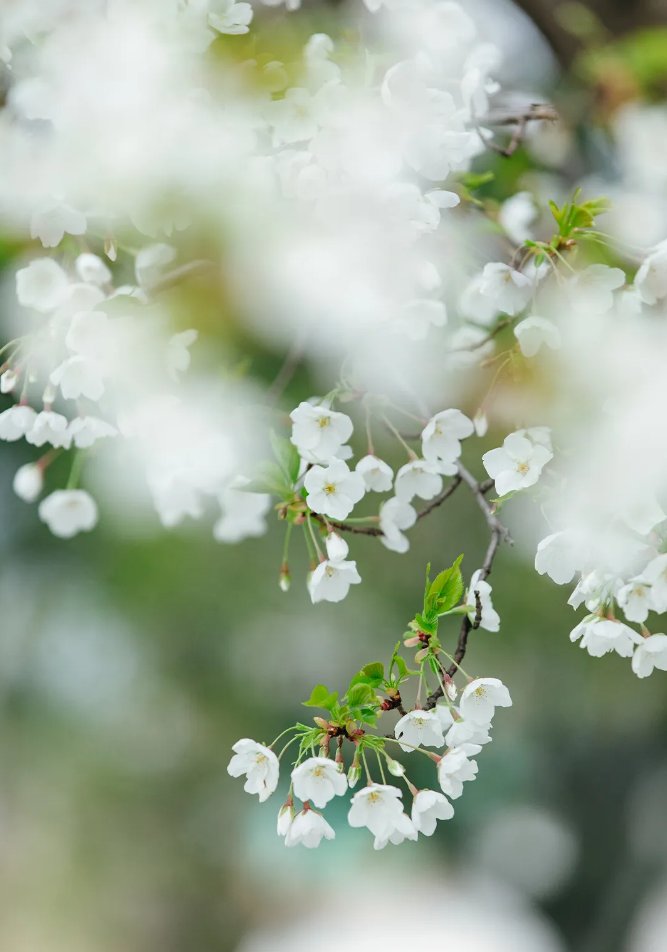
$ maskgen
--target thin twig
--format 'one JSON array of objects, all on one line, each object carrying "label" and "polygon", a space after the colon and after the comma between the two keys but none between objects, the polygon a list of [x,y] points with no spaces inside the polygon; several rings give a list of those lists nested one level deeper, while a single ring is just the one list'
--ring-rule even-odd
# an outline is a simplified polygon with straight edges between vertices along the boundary
[{"label": "thin twig", "polygon": [[270,403],[274,404],[278,401],[293,378],[304,356],[306,335],[303,331],[295,337],[275,378],[267,390],[267,398]]}]

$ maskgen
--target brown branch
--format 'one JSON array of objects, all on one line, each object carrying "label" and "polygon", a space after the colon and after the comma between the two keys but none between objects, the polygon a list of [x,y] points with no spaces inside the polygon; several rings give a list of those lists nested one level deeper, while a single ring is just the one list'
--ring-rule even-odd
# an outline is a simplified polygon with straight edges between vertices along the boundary
[{"label": "brown branch", "polygon": [[499,145],[491,138],[487,138],[479,125],[476,126],[476,131],[484,146],[506,158],[511,157],[523,142],[528,124],[533,121],[554,121],[558,120],[558,114],[553,106],[546,104],[532,104],[525,110],[519,113],[496,116],[489,115],[479,120],[487,125],[498,126],[515,126],[509,143],[504,147]]},{"label": "brown branch", "polygon": [[[483,513],[490,531],[490,539],[479,574],[479,579],[484,580],[490,575],[495,557],[502,541],[513,544],[507,529],[497,517],[493,508],[486,499],[484,494],[490,487],[487,482],[479,483],[474,476],[459,462],[459,477],[469,488],[478,506]],[[466,653],[470,631],[478,627],[481,621],[481,604],[479,593],[475,592],[476,613],[473,622],[467,613],[462,620],[457,645],[453,658],[453,663],[447,671],[448,677],[454,677]],[[443,690],[441,685],[429,695],[424,706],[426,710],[432,709],[443,694]]]}]

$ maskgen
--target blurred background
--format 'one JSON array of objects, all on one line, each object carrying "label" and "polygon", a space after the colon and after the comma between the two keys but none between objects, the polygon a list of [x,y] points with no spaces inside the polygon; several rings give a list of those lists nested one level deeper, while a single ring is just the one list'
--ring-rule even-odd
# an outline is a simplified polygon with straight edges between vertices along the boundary
[{"label": "blurred background", "polygon": [[[574,619],[563,592],[533,571],[535,534],[529,510],[507,511],[518,545],[502,551],[492,575],[502,632],[473,634],[468,663],[474,674],[500,676],[511,689],[514,706],[497,717],[494,742],[480,757],[480,774],[431,839],[374,854],[370,835],[344,827],[345,802],[331,805],[338,837],[317,851],[285,850],[274,828],[286,784],[262,807],[225,773],[232,742],[244,735],[268,742],[291,721],[308,717],[300,703],[320,679],[336,687],[370,659],[386,660],[416,607],[426,561],[444,567],[464,549],[469,573],[487,546],[484,528],[463,493],[414,529],[411,554],[399,557],[368,539],[355,540],[353,552],[364,580],[341,605],[311,605],[302,582],[307,558],[294,546],[291,592],[277,588],[283,536],[275,524],[266,538],[223,547],[198,525],[165,532],[157,522],[103,519],[95,532],[65,543],[49,537],[34,511],[11,494],[11,479],[28,448],[5,444],[0,459],[1,578],[0,705],[0,951],[14,952],[299,952],[303,949],[457,948],[461,952],[664,952],[667,945],[667,694],[661,673],[641,682],[616,655],[595,661],[568,642]],[[488,154],[479,163],[497,174],[487,194],[500,200],[539,179],[557,196],[593,178],[630,213],[649,208],[657,238],[667,234],[667,4],[661,0],[602,0],[590,4],[529,0],[468,0],[488,34],[506,52],[502,86],[522,102],[554,102],[561,122],[535,132],[510,160]],[[205,363],[251,370],[270,386],[285,356],[215,314],[205,321]],[[319,387],[318,368],[313,361],[299,366],[281,399],[284,413]],[[194,281],[178,292],[192,311],[206,297],[207,287]],[[314,22],[332,24],[340,4],[312,5]],[[9,241],[1,249],[7,269],[24,249]],[[498,444],[499,432],[488,433],[485,449]],[[469,462],[479,475],[479,448]]]}]

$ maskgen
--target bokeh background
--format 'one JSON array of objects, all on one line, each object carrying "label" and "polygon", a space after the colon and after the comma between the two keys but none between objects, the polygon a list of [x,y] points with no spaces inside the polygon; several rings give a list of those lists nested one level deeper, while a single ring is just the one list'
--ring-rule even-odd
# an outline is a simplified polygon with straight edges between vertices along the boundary
[{"label": "bokeh background", "polygon": [[[667,945],[667,693],[661,673],[641,683],[617,656],[594,661],[567,640],[575,619],[563,591],[534,573],[534,517],[529,508],[508,512],[518,543],[502,552],[492,573],[502,632],[474,634],[468,658],[473,673],[499,676],[510,686],[515,706],[497,717],[494,742],[480,757],[480,773],[433,839],[374,854],[370,836],[337,823],[337,839],[316,851],[286,850],[274,832],[281,791],[262,807],[225,773],[231,745],[241,735],[269,741],[287,724],[308,714],[300,704],[317,680],[343,684],[368,659],[386,659],[416,607],[426,561],[445,566],[464,549],[470,572],[487,544],[478,513],[462,493],[415,529],[408,557],[387,552],[371,539],[356,540],[353,553],[365,578],[342,605],[311,606],[302,582],[307,558],[294,547],[292,591],[283,595],[277,585],[283,535],[275,525],[266,538],[221,547],[199,526],[166,532],[149,520],[103,518],[96,532],[65,543],[49,537],[33,509],[13,497],[10,480],[26,449],[6,445],[0,454],[1,596],[0,661],[0,951],[7,952],[289,952],[316,949],[456,948],[464,952],[663,952]],[[523,102],[554,101],[562,117],[558,127],[537,133],[510,160],[486,155],[482,164],[497,172],[488,194],[500,200],[536,178],[563,193],[592,175],[627,200],[617,121],[627,108],[657,108],[667,129],[667,9],[661,1],[560,3],[538,0],[471,2],[489,34],[507,53],[502,83]],[[206,317],[206,365],[237,366],[272,383],[284,356],[248,337],[239,325]],[[285,412],[319,386],[317,365],[300,365],[281,400]],[[339,5],[312,5],[314,23],[332,23]],[[664,229],[667,191],[649,198]],[[195,282],[184,291],[193,310],[207,291]],[[1,250],[8,270],[23,249],[8,241]],[[666,151],[643,156],[664,169]],[[479,472],[479,443],[469,465]],[[332,810],[344,822],[343,801]]]}]

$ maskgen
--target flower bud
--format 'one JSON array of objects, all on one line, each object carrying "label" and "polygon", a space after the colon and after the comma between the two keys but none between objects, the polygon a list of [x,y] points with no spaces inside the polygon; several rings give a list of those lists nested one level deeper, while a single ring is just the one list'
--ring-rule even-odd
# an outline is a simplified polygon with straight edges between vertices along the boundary
[{"label": "flower bud", "polygon": [[8,368],[0,377],[0,393],[8,393],[15,389],[18,378],[17,374],[13,368]]},{"label": "flower bud", "polygon": [[43,487],[43,477],[41,469],[37,464],[25,464],[18,469],[14,477],[13,484],[13,489],[18,497],[27,502],[34,502],[41,492]]},{"label": "flower bud", "polygon": [[354,788],[358,782],[361,776],[361,766],[359,761],[355,758],[349,769],[347,774],[348,788]]},{"label": "flower bud", "polygon": [[290,588],[291,582],[291,577],[287,563],[284,563],[281,567],[279,577],[279,585],[280,589],[284,592],[288,592]]},{"label": "flower bud", "polygon": [[405,769],[403,765],[399,762],[391,758],[387,758],[387,763],[388,769],[391,774],[396,777],[402,777],[405,773]]},{"label": "flower bud", "polygon": [[416,653],[415,657],[415,661],[418,663],[424,660],[429,654],[430,649],[427,647],[425,647]]},{"label": "flower bud", "polygon": [[412,636],[405,639],[403,643],[406,648],[410,648],[415,647],[421,643],[421,639],[417,636]]}]

